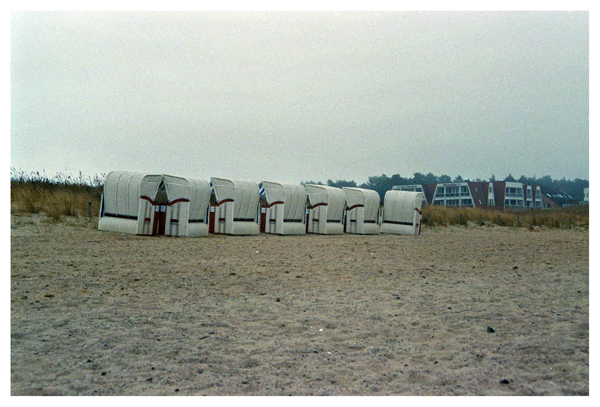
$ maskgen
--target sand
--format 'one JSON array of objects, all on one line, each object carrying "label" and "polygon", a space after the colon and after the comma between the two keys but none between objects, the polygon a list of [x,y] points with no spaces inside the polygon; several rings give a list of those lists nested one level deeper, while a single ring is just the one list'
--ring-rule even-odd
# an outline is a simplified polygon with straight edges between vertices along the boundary
[{"label": "sand", "polygon": [[589,234],[587,230],[516,229],[507,227],[425,227],[419,236],[378,235],[294,236],[261,235],[248,237],[214,235],[204,238],[141,237],[98,231],[86,221],[51,223],[41,216],[11,216],[11,395],[287,396],[332,395],[361,396],[446,395],[589,395]]}]

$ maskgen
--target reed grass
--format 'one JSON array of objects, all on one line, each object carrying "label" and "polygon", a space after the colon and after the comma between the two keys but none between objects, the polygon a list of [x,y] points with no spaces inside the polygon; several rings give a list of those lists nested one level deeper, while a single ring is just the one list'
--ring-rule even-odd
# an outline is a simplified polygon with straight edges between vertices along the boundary
[{"label": "reed grass", "polygon": [[92,178],[84,177],[81,173],[76,177],[60,173],[50,177],[38,172],[28,173],[11,168],[11,213],[34,214],[40,213],[46,215],[57,222],[65,217],[88,217],[91,202],[91,213],[93,217],[98,215],[102,190],[103,178],[96,176]]},{"label": "reed grass", "polygon": [[423,217],[423,224],[427,226],[490,226],[495,225],[499,226],[532,228],[541,227],[565,229],[572,228],[589,228],[589,207],[585,205],[561,208],[526,210],[507,210],[434,206],[427,205],[422,207]]},{"label": "reed grass", "polygon": [[[90,177],[85,177],[81,173],[76,177],[60,173],[50,177],[43,173],[35,172],[27,173],[11,168],[11,213],[32,214],[41,213],[58,222],[65,217],[88,217],[90,202],[92,218],[98,216],[105,175]],[[528,210],[505,210],[474,208],[463,208],[426,205],[422,207],[424,227],[463,226],[489,226],[496,225],[510,227],[532,228],[541,227],[566,229],[570,228],[589,228],[589,207],[585,205],[565,208]]]}]

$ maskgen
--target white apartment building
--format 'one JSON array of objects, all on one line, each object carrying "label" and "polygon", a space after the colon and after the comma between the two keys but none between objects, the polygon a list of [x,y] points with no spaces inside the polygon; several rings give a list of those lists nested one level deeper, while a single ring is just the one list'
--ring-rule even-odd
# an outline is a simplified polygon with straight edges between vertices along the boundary
[{"label": "white apartment building", "polygon": [[519,182],[500,181],[486,182],[478,182],[462,181],[453,183],[419,184],[395,186],[391,189],[420,192],[424,193],[423,203],[432,205],[462,207],[490,207],[520,209],[532,208],[542,208],[542,194],[540,186],[524,185]]}]

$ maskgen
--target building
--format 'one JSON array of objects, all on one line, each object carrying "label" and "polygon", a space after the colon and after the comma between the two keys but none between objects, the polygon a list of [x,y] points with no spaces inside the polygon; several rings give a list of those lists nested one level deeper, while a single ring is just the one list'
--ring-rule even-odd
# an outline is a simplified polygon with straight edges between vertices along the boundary
[{"label": "building", "polygon": [[548,207],[549,203],[544,206],[543,195],[540,187],[533,185],[525,185],[519,182],[500,181],[482,182],[461,181],[452,183],[422,184],[394,186],[392,190],[423,192],[423,204],[445,206],[486,208],[491,207],[501,209],[530,209]]},{"label": "building", "polygon": [[563,191],[555,189],[550,189],[546,188],[544,199],[550,207],[562,207],[577,206],[581,204],[581,202],[574,198],[569,194]]}]

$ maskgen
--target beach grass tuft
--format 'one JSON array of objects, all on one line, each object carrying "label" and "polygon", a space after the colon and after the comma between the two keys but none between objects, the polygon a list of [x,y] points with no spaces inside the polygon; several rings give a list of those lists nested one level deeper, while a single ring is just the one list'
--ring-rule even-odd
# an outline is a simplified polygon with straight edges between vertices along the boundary
[{"label": "beach grass tuft", "polygon": [[85,177],[80,173],[76,178],[68,174],[59,173],[53,176],[48,176],[43,172],[34,172],[28,173],[11,168],[11,212],[26,214],[44,214],[57,222],[65,217],[88,217],[91,211],[92,217],[98,215],[103,184],[104,176]]},{"label": "beach grass tuft", "polygon": [[[11,168],[11,212],[17,214],[44,214],[56,222],[67,217],[89,217],[91,207],[92,218],[98,216],[105,174],[87,177],[80,172],[77,176],[61,173],[49,177],[43,172],[25,172]],[[572,228],[589,228],[589,205],[584,205],[562,208],[527,210],[508,210],[473,208],[466,208],[423,205],[423,226],[428,227],[461,226],[497,226],[529,228],[533,230],[538,227],[565,229]]]},{"label": "beach grass tuft", "polygon": [[589,205],[584,205],[561,208],[526,210],[509,210],[456,207],[432,206],[428,205],[422,207],[423,217],[423,225],[428,226],[501,226],[531,228],[542,227],[563,229],[574,228],[589,228]]}]

